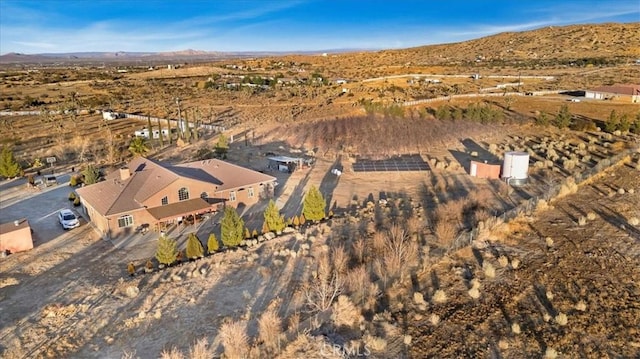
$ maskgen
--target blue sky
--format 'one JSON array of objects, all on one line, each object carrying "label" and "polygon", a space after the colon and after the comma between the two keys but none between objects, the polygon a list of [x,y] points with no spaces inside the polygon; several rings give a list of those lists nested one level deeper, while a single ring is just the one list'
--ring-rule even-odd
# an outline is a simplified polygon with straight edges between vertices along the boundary
[{"label": "blue sky", "polygon": [[330,0],[200,0],[196,1],[126,0],[0,0],[0,52],[47,53],[97,51],[174,51],[188,49],[213,51],[306,51],[337,49],[389,49],[466,40],[506,31],[520,31],[553,25],[611,22],[640,22],[640,0],[491,0]]}]

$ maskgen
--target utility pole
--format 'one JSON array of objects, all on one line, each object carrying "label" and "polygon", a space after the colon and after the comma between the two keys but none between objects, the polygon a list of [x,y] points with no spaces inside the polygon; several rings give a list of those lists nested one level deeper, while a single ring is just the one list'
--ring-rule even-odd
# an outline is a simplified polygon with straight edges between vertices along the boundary
[{"label": "utility pole", "polygon": [[178,109],[178,121],[177,119],[178,125],[178,136],[181,138],[183,138],[182,123],[181,113],[180,102],[180,98],[176,97],[175,99]]}]

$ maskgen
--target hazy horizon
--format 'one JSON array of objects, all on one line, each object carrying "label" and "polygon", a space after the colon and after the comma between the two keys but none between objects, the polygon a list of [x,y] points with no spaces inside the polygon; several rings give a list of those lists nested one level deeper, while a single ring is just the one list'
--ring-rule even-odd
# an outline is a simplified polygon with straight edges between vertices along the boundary
[{"label": "hazy horizon", "polygon": [[413,0],[394,2],[375,0],[364,2],[346,0],[338,3],[315,0],[281,1],[258,1],[254,0],[205,2],[201,1],[185,1],[180,3],[156,1],[31,1],[5,0],[0,3],[0,53],[44,54],[91,52],[170,52],[190,49],[211,52],[303,52],[329,50],[372,50],[402,48],[463,41],[504,32],[524,31],[549,26],[619,22],[627,23],[640,21],[640,6],[636,0],[614,0],[605,2],[588,0],[517,2],[502,0],[487,2],[470,2],[459,0],[435,3]]}]

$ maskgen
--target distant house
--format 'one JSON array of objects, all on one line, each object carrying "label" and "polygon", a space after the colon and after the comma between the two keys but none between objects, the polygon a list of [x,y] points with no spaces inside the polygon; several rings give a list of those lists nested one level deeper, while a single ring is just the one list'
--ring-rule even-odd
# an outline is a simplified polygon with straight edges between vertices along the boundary
[{"label": "distant house", "polygon": [[0,224],[0,252],[5,252],[14,253],[29,250],[33,248],[33,242],[31,232],[31,228],[28,222],[28,220],[23,218],[9,223]]},{"label": "distant house", "polygon": [[269,168],[283,172],[289,172],[289,173],[293,172],[297,169],[301,169],[303,167],[304,161],[302,158],[291,157],[285,156],[274,156],[268,158],[268,166]]},{"label": "distant house", "polygon": [[618,84],[610,86],[602,86],[591,89],[585,91],[585,98],[589,99],[606,100],[613,100],[623,102],[640,103],[640,85],[622,84]]},{"label": "distant house", "polygon": [[[141,129],[143,130],[138,130],[134,131],[134,135],[137,137],[150,138],[150,136],[149,129],[145,128]],[[152,135],[154,139],[159,139],[160,137],[160,130],[156,129],[152,131]],[[163,138],[164,137],[168,137],[169,135],[169,130],[167,129],[162,129]]]},{"label": "distant house", "polygon": [[110,111],[102,111],[102,115],[104,120],[113,120],[121,118],[124,118],[124,115],[116,112]]},{"label": "distant house", "polygon": [[104,237],[113,238],[130,233],[140,227],[165,228],[173,224],[182,222],[186,217],[217,211],[221,206],[228,205],[235,207],[242,204],[249,205],[256,203],[259,199],[272,196],[277,183],[274,177],[229,163],[224,161],[213,159],[176,165],[165,164],[142,157],[138,157],[122,168],[107,176],[106,180],[95,184],[77,189],[82,205],[82,210]]}]

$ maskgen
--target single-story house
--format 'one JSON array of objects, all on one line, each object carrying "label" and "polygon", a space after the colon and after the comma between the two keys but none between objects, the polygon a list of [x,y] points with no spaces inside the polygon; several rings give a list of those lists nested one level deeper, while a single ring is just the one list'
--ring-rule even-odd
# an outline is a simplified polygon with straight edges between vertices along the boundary
[{"label": "single-story house", "polygon": [[623,102],[640,103],[640,85],[620,84],[609,86],[602,86],[591,89],[585,91],[585,98],[589,99],[606,100],[614,100]]},{"label": "single-story house", "polygon": [[292,172],[303,167],[304,160],[302,158],[298,158],[285,156],[274,156],[272,157],[268,157],[268,168],[275,170],[283,172]]},{"label": "single-story house", "polygon": [[30,226],[27,219],[23,218],[9,223],[0,224],[0,252],[5,252],[14,253],[29,250],[33,248],[33,243]]},{"label": "single-story house", "polygon": [[138,228],[149,228],[161,230],[171,225],[207,213],[217,211],[223,206],[251,205],[264,198],[273,196],[277,178],[220,160],[212,159],[175,165],[158,162],[142,157],[137,157],[126,166],[108,175],[105,181],[80,188],[76,190],[82,205],[82,210],[104,237],[113,238],[134,232]]}]

